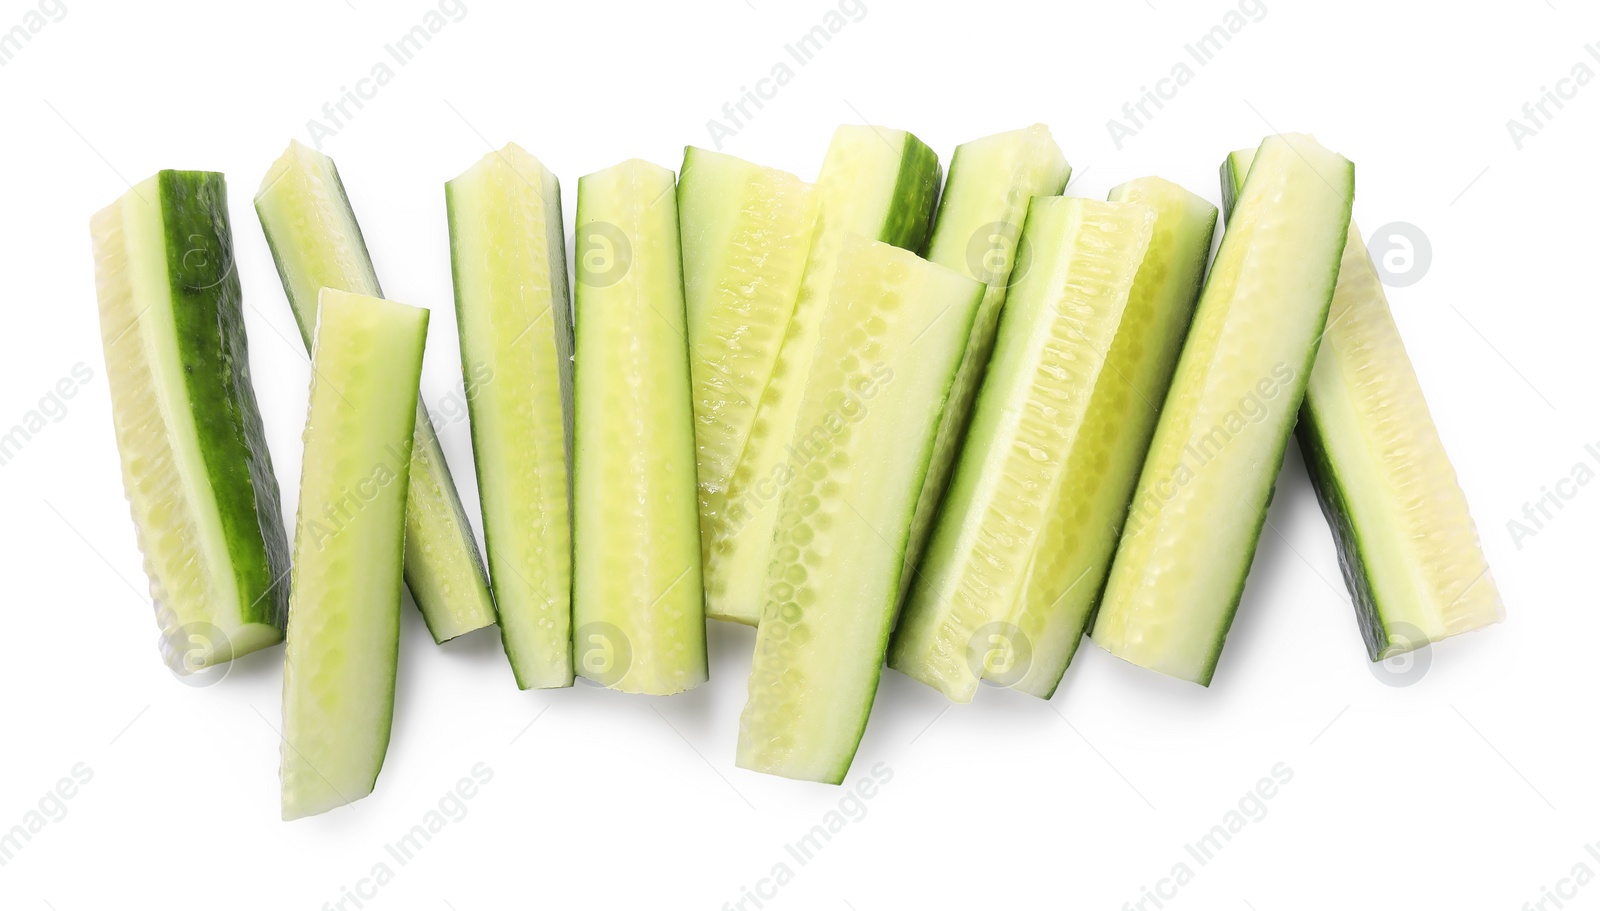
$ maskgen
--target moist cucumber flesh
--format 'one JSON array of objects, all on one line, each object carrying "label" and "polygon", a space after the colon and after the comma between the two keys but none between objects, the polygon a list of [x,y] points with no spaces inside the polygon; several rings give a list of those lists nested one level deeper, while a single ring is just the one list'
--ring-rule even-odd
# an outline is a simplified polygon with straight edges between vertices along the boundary
[{"label": "moist cucumber flesh", "polygon": [[484,156],[476,165],[446,184],[459,338],[468,400],[489,567],[504,645],[519,687],[562,687],[572,685],[570,606],[571,573],[568,435],[570,419],[572,331],[558,181],[535,157],[513,144]]},{"label": "moist cucumber flesh", "polygon": [[948,486],[977,391],[995,342],[996,327],[1008,290],[1024,275],[1038,251],[1018,248],[1030,198],[1061,195],[1072,170],[1046,126],[1038,125],[989,136],[959,145],[953,154],[925,256],[930,261],[986,283],[986,291],[946,407],[942,413],[928,476],[920,492],[908,547],[908,571],[902,574],[902,598],[916,578],[914,570],[924,550],[941,500]]},{"label": "moist cucumber flesh", "polygon": [[[1318,499],[1333,531],[1343,572],[1371,659],[1375,661],[1503,620],[1503,605],[1479,543],[1476,529],[1392,316],[1380,279],[1357,226],[1350,225],[1327,325],[1310,377],[1296,432]],[[1232,154],[1223,166],[1224,199],[1230,202],[1248,174],[1254,149]]]},{"label": "moist cucumber flesh", "polygon": [[852,232],[906,249],[919,249],[925,239],[938,185],[939,168],[936,154],[910,133],[867,126],[842,126],[835,132],[817,182],[818,205],[817,224],[797,298],[771,376],[758,403],[754,422],[723,501],[723,516],[706,545],[706,610],[713,618],[757,623],[764,598],[763,587],[778,508],[795,466],[789,448],[794,441],[798,410],[820,335],[820,323],[831,290],[843,236]]},{"label": "moist cucumber flesh", "polygon": [[837,783],[844,777],[859,743],[876,690],[897,599],[911,517],[931,453],[934,434],[985,287],[981,283],[892,246],[851,234],[840,239],[838,266],[801,408],[796,446],[803,461],[783,497],[738,743],[739,766],[791,778]]},{"label": "moist cucumber flesh", "polygon": [[797,298],[816,221],[815,187],[786,172],[758,166],[726,154],[688,147],[677,186],[695,425],[702,541],[708,543],[721,534],[728,485],[755,422],[757,404],[771,376]]},{"label": "moist cucumber flesh", "polygon": [[1121,658],[1175,677],[1209,685],[1254,555],[1276,477],[1324,327],[1348,227],[1354,184],[1354,166],[1307,136],[1289,134],[1268,137],[1261,146],[1208,277],[1152,441],[1093,628],[1093,641]]},{"label": "moist cucumber flesh", "polygon": [[390,737],[399,632],[407,486],[428,311],[367,296],[326,289],[320,295],[295,542],[284,686],[281,764],[283,819],[323,813],[371,793]]},{"label": "moist cucumber flesh", "polygon": [[1030,662],[1031,650],[1014,633],[1014,608],[1067,474],[1094,461],[1101,439],[1084,437],[1101,376],[1109,372],[1105,353],[1112,348],[1156,225],[1156,210],[1139,203],[1105,203],[1076,198],[1040,197],[1030,205],[1022,235],[1033,250],[1034,262],[1010,292],[995,350],[956,474],[896,633],[889,666],[939,689],[956,702],[970,701],[981,676],[990,675],[1007,682]]},{"label": "moist cucumber flesh", "polygon": [[[333,161],[295,141],[267,172],[255,199],[255,208],[263,226],[288,299],[309,351],[316,322],[318,292],[324,287],[382,297],[368,252]],[[495,609],[477,545],[431,421],[419,398],[413,456],[420,464],[411,474],[407,510],[406,581],[436,643],[494,623]]]},{"label": "moist cucumber flesh", "polygon": [[573,627],[577,673],[608,686],[628,692],[664,695],[687,690],[707,680],[693,422],[673,171],[645,162],[634,159],[579,179],[577,210]]},{"label": "moist cucumber flesh", "polygon": [[1099,380],[1081,434],[1090,445],[1076,448],[1010,621],[1032,655],[1026,667],[1007,675],[1015,689],[1050,699],[1069,665],[1098,604],[1143,462],[1202,286],[1217,217],[1216,206],[1161,178],[1140,178],[1112,189],[1109,199],[1150,205],[1157,213],[1153,236]]},{"label": "moist cucumber flesh", "polygon": [[91,219],[101,331],[123,479],[157,615],[164,661],[184,675],[281,641],[286,620],[289,555],[277,487],[252,386],[224,179],[220,173],[166,170],[141,183]]}]

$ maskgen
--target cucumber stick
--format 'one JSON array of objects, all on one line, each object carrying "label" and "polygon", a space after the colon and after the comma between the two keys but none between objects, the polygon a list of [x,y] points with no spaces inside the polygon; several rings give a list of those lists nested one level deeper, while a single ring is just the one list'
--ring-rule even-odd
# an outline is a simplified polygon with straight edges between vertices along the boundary
[{"label": "cucumber stick", "polygon": [[678,199],[697,452],[702,540],[707,543],[726,533],[722,526],[727,488],[755,422],[757,405],[771,377],[797,298],[816,221],[815,187],[786,172],[758,166],[725,154],[688,147],[678,179]]},{"label": "cucumber stick", "polygon": [[[1480,546],[1474,524],[1392,316],[1376,267],[1353,222],[1346,240],[1327,325],[1310,377],[1296,432],[1319,501],[1333,531],[1343,571],[1372,661],[1377,661],[1459,633],[1475,630],[1503,619],[1503,605]],[[1249,172],[1254,149],[1232,154],[1222,167],[1225,205],[1239,193]]]},{"label": "cucumber stick", "polygon": [[[318,293],[324,287],[379,297],[383,296],[362,236],[332,159],[293,141],[286,152],[269,168],[255,199],[255,206],[300,330],[309,351],[316,322]],[[406,581],[437,643],[494,623],[495,609],[477,546],[431,422],[419,398],[414,456],[420,464],[410,475],[411,488],[407,503]]]},{"label": "cucumber stick", "polygon": [[399,632],[407,487],[428,311],[357,294],[327,289],[320,294],[295,543],[284,686],[281,771],[283,819],[323,813],[371,793],[390,738]]},{"label": "cucumber stick", "polygon": [[515,145],[507,145],[445,185],[463,373],[466,382],[489,568],[506,652],[520,688],[569,686],[573,682],[570,629],[571,570],[568,449],[571,391],[572,330],[558,180],[536,158]]},{"label": "cucumber stick", "polygon": [[925,548],[940,501],[946,491],[980,381],[995,343],[996,326],[1009,288],[1026,273],[1039,251],[1020,247],[1022,227],[1031,197],[1061,195],[1072,169],[1044,124],[1028,127],[960,144],[953,153],[944,190],[925,254],[929,260],[986,283],[986,291],[937,433],[929,474],[918,499],[908,547],[908,571],[901,576],[904,590],[917,578],[914,570]]},{"label": "cucumber stick", "polygon": [[1348,225],[1354,188],[1354,166],[1304,135],[1278,135],[1264,140],[1208,277],[1143,469],[1092,633],[1095,642],[1125,660],[1183,679],[1209,685],[1254,555],[1278,471],[1326,321]]},{"label": "cucumber stick", "polygon": [[705,546],[706,604],[710,617],[755,624],[764,599],[763,588],[780,501],[799,468],[794,450],[798,410],[821,335],[820,328],[845,234],[852,232],[905,249],[919,249],[926,237],[939,179],[937,155],[910,133],[867,126],[841,126],[834,135],[817,180],[817,222],[804,273],[775,364],[757,407],[753,424]]},{"label": "cucumber stick", "polygon": [[626,692],[664,695],[690,689],[707,679],[694,437],[674,173],[644,161],[632,160],[579,179],[577,210],[573,625],[577,673]]},{"label": "cucumber stick", "polygon": [[738,744],[739,766],[792,778],[838,783],[848,771],[871,709],[896,604],[912,514],[927,468],[938,423],[986,286],[893,246],[850,235],[840,238],[831,299],[820,321],[820,339],[800,407],[797,449],[804,463],[783,494]]},{"label": "cucumber stick", "polygon": [[970,701],[980,677],[1048,699],[1072,658],[1097,600],[1202,279],[1217,210],[1204,200],[1156,177],[1116,187],[1109,201],[1035,199],[1024,235],[1035,257],[1028,273],[1013,286],[1001,326],[1001,337],[937,532],[892,647],[890,665],[939,688],[956,701]]},{"label": "cucumber stick", "polygon": [[178,673],[189,673],[282,641],[287,603],[288,545],[282,522],[278,490],[252,386],[224,179],[219,173],[166,170],[144,181],[91,219],[101,331],[124,483],[155,606],[164,660]]}]

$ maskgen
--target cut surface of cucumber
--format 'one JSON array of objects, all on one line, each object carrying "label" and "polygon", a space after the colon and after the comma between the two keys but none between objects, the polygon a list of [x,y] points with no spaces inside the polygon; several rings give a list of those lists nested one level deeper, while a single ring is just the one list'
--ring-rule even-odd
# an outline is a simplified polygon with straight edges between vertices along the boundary
[{"label": "cut surface of cucumber", "polygon": [[841,238],[836,272],[799,418],[795,448],[801,462],[783,496],[758,630],[747,704],[742,712],[737,761],[741,767],[797,779],[839,783],[845,775],[858,746],[874,698],[897,599],[911,517],[926,470],[938,422],[985,288],[981,283],[892,246],[852,234]]},{"label": "cut surface of cucumber", "polygon": [[407,486],[428,311],[375,298],[328,289],[320,295],[295,542],[284,685],[281,767],[283,819],[326,813],[372,792],[390,738],[399,632]]},{"label": "cut surface of cucumber", "polygon": [[852,232],[905,249],[919,249],[926,237],[939,179],[938,156],[910,133],[868,126],[841,126],[834,134],[817,181],[817,221],[800,288],[769,380],[762,393],[751,430],[730,481],[711,539],[705,543],[706,603],[709,617],[746,623],[757,623],[764,599],[763,586],[779,505],[795,468],[790,448],[795,441],[797,414],[817,345],[843,237]]},{"label": "cut surface of cucumber", "polygon": [[1036,561],[1056,560],[1076,542],[1054,540],[1058,553],[1038,552],[1066,479],[1105,459],[1103,428],[1090,425],[1097,397],[1135,282],[1155,230],[1157,211],[1141,203],[1109,203],[1059,197],[1034,199],[1022,235],[1033,250],[1034,262],[1012,289],[999,329],[999,337],[956,474],[896,633],[889,666],[939,689],[956,702],[969,702],[982,676],[1010,684],[1031,664],[1031,648],[1016,631],[1018,597]]},{"label": "cut surface of cucumber", "polygon": [[758,166],[726,154],[688,147],[677,185],[697,453],[702,541],[707,543],[722,535],[728,485],[755,422],[757,405],[770,378],[798,295],[816,220],[816,196],[813,186],[786,172]]},{"label": "cut surface of cucumber", "polygon": [[[318,293],[325,287],[378,297],[382,295],[364,240],[332,159],[295,141],[267,172],[254,201],[288,299],[309,351],[316,322]],[[419,464],[411,474],[407,508],[406,581],[434,639],[439,643],[495,622],[495,610],[479,550],[430,419],[419,398],[413,456]]]},{"label": "cut surface of cucumber", "polygon": [[632,160],[579,179],[577,208],[573,627],[576,673],[625,692],[665,695],[693,688],[707,679],[694,439],[674,172],[646,162]]},{"label": "cut surface of cucumber", "polygon": [[917,577],[913,570],[925,548],[938,507],[948,485],[981,378],[995,344],[996,327],[1008,290],[1025,275],[1038,251],[1021,246],[1022,228],[1031,197],[1059,196],[1071,176],[1071,167],[1045,125],[1040,124],[959,144],[952,156],[945,186],[927,248],[926,259],[987,284],[984,300],[975,318],[972,333],[940,423],[928,476],[920,493],[908,546],[908,571],[902,574],[902,587],[907,590]]},{"label": "cut surface of cucumber", "polygon": [[1112,189],[1109,199],[1142,203],[1155,209],[1157,217],[1151,243],[1138,275],[1085,422],[1084,438],[1099,441],[1074,455],[1016,607],[1015,627],[1031,650],[1031,659],[1013,687],[1041,698],[1051,698],[1070,663],[1099,602],[1128,509],[1203,282],[1217,218],[1217,207],[1176,185],[1158,178],[1140,178]]},{"label": "cut surface of cucumber", "polygon": [[160,629],[162,657],[176,673],[187,674],[279,642],[287,619],[289,554],[277,487],[252,386],[223,174],[167,170],[142,182],[91,219],[101,331],[122,473]]},{"label": "cut surface of cucumber", "polygon": [[[1503,620],[1504,610],[1469,511],[1395,323],[1380,278],[1358,228],[1351,223],[1326,328],[1309,381],[1296,432],[1319,502],[1334,534],[1344,576],[1371,659],[1376,661]],[[1231,201],[1243,185],[1256,152],[1247,150],[1230,155],[1223,167],[1224,199]]]},{"label": "cut surface of cucumber", "polygon": [[458,324],[490,574],[504,645],[519,687],[562,687],[572,685],[570,606],[571,571],[568,446],[570,420],[572,331],[558,180],[521,147],[510,145],[484,156],[474,167],[445,184]]},{"label": "cut surface of cucumber", "polygon": [[1327,317],[1347,232],[1354,189],[1354,166],[1304,135],[1275,135],[1263,141],[1205,285],[1142,471],[1091,636],[1114,655],[1165,674],[1205,685],[1211,680],[1256,550],[1266,511]]}]

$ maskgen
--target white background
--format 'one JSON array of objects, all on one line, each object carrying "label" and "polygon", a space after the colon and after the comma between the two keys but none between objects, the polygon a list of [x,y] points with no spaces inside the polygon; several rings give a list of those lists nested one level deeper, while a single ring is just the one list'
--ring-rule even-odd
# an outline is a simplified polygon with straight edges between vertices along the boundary
[{"label": "white background", "polygon": [[[1184,860],[1195,874],[1165,905],[1171,909],[1522,908],[1584,863],[1597,873],[1592,661],[1600,624],[1592,587],[1600,488],[1578,488],[1554,521],[1518,545],[1506,523],[1571,472],[1600,434],[1594,403],[1597,86],[1586,86],[1518,151],[1505,123],[1588,55],[1600,17],[1574,0],[1445,3],[1275,0],[1203,68],[1182,49],[1234,10],[1225,0],[954,4],[872,0],[808,66],[795,66],[782,47],[823,20],[827,0],[525,5],[474,0],[404,68],[382,50],[434,9],[427,2],[67,3],[0,72],[2,152],[0,431],[20,421],[80,361],[94,376],[0,473],[0,546],[9,592],[0,639],[0,830],[16,824],[78,762],[94,777],[0,872],[0,907],[65,911],[164,905],[275,909],[331,907],[384,859],[395,873],[367,908],[725,908],[785,862],[793,873],[767,908],[878,911],[915,907],[1124,908]],[[324,148],[337,159],[388,295],[433,309],[423,395],[438,409],[461,394],[441,183],[505,140],[524,144],[562,178],[569,227],[577,177],[634,155],[676,168],[685,144],[710,145],[705,122],[783,59],[796,75],[723,150],[812,178],[834,126],[862,120],[912,130],[947,158],[958,141],[1045,121],[1077,169],[1070,193],[1098,197],[1123,179],[1158,173],[1215,200],[1221,157],[1275,130],[1307,130],[1357,163],[1356,217],[1366,229],[1406,221],[1432,240],[1430,271],[1390,298],[1509,610],[1506,624],[1434,648],[1426,674],[1411,687],[1386,686],[1370,669],[1298,452],[1291,451],[1234,630],[1210,690],[1161,678],[1085,645],[1052,703],[988,687],[967,707],[887,671],[848,785],[881,763],[893,776],[807,865],[784,851],[844,800],[847,790],[764,777],[732,766],[753,632],[711,624],[712,682],[684,696],[648,700],[593,688],[518,693],[492,630],[435,648],[412,607],[406,607],[394,739],[375,794],[351,807],[290,825],[278,821],[279,648],[244,658],[218,686],[186,688],[163,667],[118,470],[98,335],[88,217],[160,167],[226,171],[255,375],[288,521],[293,521],[308,366],[250,203],[258,179],[288,140],[381,59],[395,76]],[[406,866],[383,852],[480,762],[493,780]],[[1280,762],[1294,777],[1208,865],[1184,852]],[[1195,78],[1118,150],[1105,122],[1183,59]],[[445,428],[444,447],[476,521],[468,426]],[[22,21],[30,3],[3,0],[0,31]],[[1600,884],[1568,885],[1585,908],[1600,904]]]}]

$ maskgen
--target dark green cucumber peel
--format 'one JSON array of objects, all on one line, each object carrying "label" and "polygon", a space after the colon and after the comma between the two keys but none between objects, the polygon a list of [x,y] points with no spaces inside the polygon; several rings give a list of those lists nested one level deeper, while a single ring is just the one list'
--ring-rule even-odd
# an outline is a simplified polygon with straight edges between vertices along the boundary
[{"label": "dark green cucumber peel", "polygon": [[927,145],[907,132],[903,161],[891,198],[906,201],[905,205],[891,206],[879,237],[886,243],[915,252],[922,251],[928,238],[941,184],[942,169],[936,153]]},{"label": "dark green cucumber peel", "polygon": [[240,282],[236,271],[224,176],[214,172],[164,170],[158,175],[169,284],[179,356],[184,367],[186,392],[205,466],[234,568],[244,620],[284,628],[287,616],[290,549],[282,520],[281,501],[250,376]]}]

